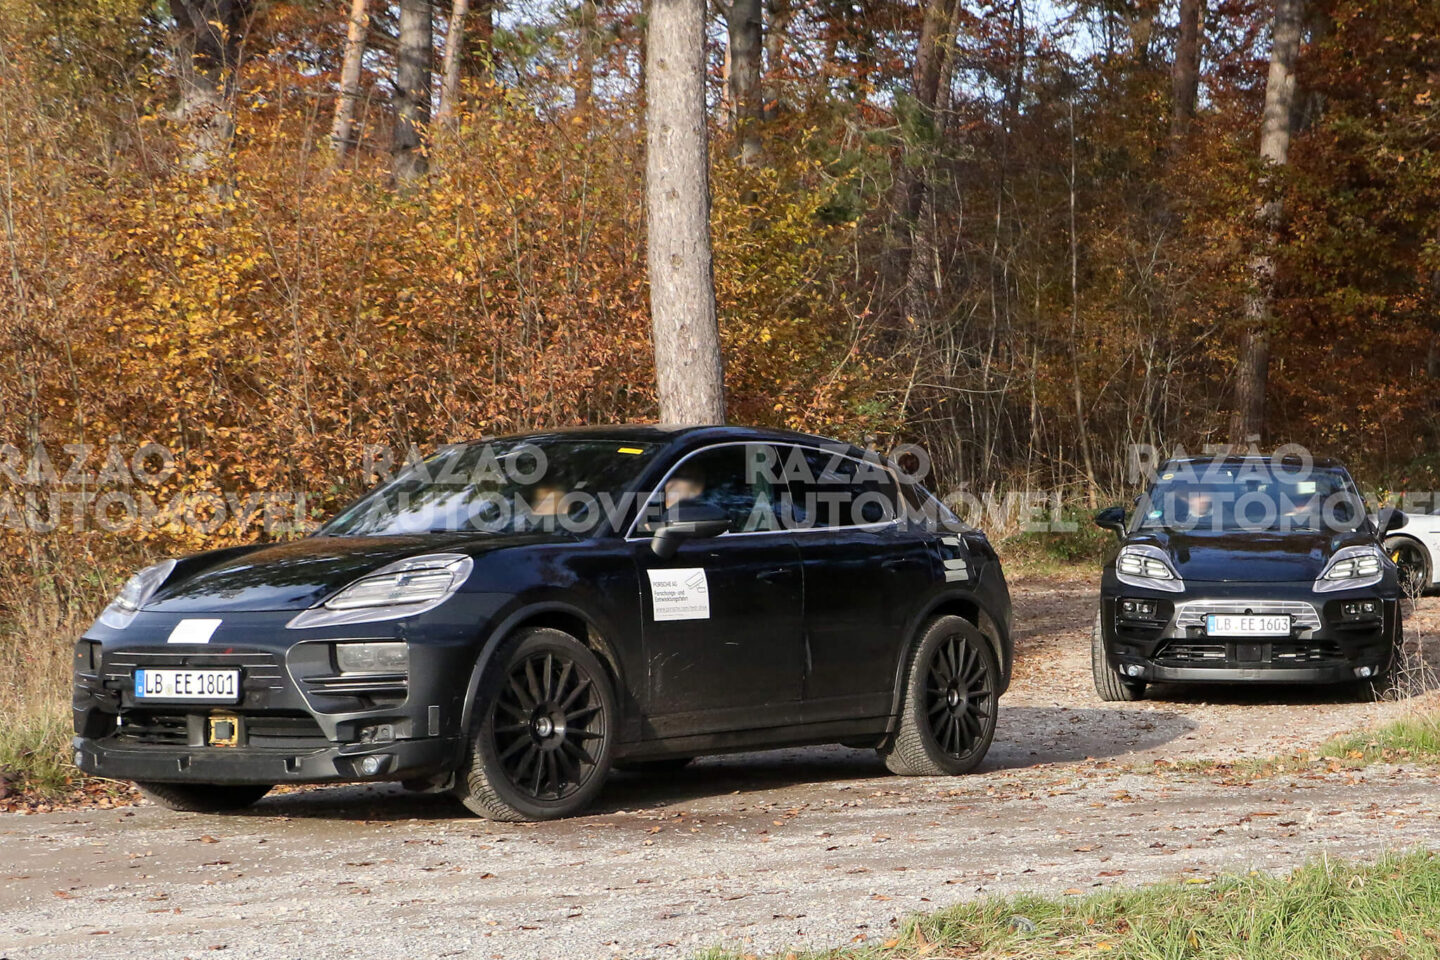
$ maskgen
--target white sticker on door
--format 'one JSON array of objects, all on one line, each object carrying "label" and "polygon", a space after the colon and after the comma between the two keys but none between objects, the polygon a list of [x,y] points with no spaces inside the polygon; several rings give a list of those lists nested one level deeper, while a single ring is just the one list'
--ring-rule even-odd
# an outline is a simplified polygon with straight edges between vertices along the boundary
[{"label": "white sticker on door", "polygon": [[668,621],[710,618],[710,610],[707,578],[704,568],[676,568],[648,571],[651,588],[653,608],[654,621]]}]

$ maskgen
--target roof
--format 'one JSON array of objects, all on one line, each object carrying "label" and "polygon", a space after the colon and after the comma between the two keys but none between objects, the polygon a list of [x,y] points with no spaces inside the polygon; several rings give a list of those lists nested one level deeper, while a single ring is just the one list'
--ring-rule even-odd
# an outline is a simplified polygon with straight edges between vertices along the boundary
[{"label": "roof", "polygon": [[[1302,458],[1295,455],[1277,457],[1265,455],[1222,455],[1173,458],[1165,461],[1165,465],[1174,464],[1246,464],[1268,465],[1275,463],[1288,464],[1302,462]],[[1312,467],[1320,469],[1346,469],[1345,464],[1333,458],[1311,457],[1309,462]]]},{"label": "roof", "polygon": [[683,439],[703,440],[748,439],[785,442],[840,443],[833,439],[786,430],[764,427],[751,427],[734,425],[616,424],[567,427],[509,435],[513,437],[530,436],[561,436],[570,435],[611,439],[624,442],[668,443]]}]

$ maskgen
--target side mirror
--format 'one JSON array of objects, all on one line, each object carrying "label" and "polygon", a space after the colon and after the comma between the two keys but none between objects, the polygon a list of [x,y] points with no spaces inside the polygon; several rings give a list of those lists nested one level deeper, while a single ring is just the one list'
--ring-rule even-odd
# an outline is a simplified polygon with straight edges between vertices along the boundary
[{"label": "side mirror", "polygon": [[1383,537],[1392,531],[1407,524],[1408,518],[1401,510],[1393,508],[1384,508],[1377,512],[1376,523],[1380,536]]},{"label": "side mirror", "polygon": [[658,557],[668,560],[674,556],[682,542],[688,539],[714,537],[726,532],[730,526],[730,517],[727,511],[714,504],[697,501],[682,501],[669,509],[661,519],[644,523],[640,527],[640,532],[652,534],[651,549]]},{"label": "side mirror", "polygon": [[1094,515],[1094,523],[1101,528],[1112,530],[1119,537],[1123,538],[1125,530],[1125,508],[1121,506],[1112,506],[1099,511]]}]

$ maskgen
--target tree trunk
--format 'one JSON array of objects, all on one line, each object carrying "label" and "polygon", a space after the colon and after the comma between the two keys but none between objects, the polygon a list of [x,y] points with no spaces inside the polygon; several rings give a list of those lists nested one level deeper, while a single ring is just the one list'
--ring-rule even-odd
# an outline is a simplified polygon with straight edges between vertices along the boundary
[{"label": "tree trunk", "polygon": [[575,70],[572,78],[574,106],[577,115],[582,116],[588,114],[593,96],[595,62],[599,43],[599,27],[598,6],[595,0],[582,0],[577,11],[577,50]]},{"label": "tree trunk", "polygon": [[212,169],[228,156],[234,133],[232,106],[234,81],[246,28],[253,10],[253,0],[171,0],[170,7],[174,20],[179,99],[174,115],[188,129],[190,144],[184,166],[193,173],[202,173]]},{"label": "tree trunk", "polygon": [[444,122],[454,114],[459,95],[460,67],[465,35],[466,18],[469,12],[469,0],[453,0],[447,31],[442,63],[440,96],[437,113],[437,121]]},{"label": "tree trunk", "polygon": [[355,119],[359,96],[359,83],[369,25],[368,0],[351,0],[350,12],[347,22],[347,34],[340,81],[340,89],[331,130],[331,142],[336,162],[343,161],[347,153],[355,144]]},{"label": "tree trunk", "polygon": [[902,310],[909,321],[928,320],[930,301],[927,289],[934,259],[933,219],[934,215],[930,181],[929,156],[937,141],[942,78],[946,73],[946,61],[954,43],[954,16],[959,0],[930,0],[926,8],[917,47],[913,78],[917,114],[913,148],[922,155],[906,166],[901,182],[901,210],[910,241],[905,260]]},{"label": "tree trunk", "polygon": [[[1260,243],[1249,264],[1250,286],[1244,308],[1246,328],[1237,365],[1234,408],[1229,431],[1233,443],[1246,443],[1266,434],[1266,409],[1275,271],[1275,252],[1284,209],[1270,173],[1266,171],[1259,182],[1261,201],[1257,216],[1260,229]],[[1302,29],[1304,0],[1276,0],[1271,53],[1260,139],[1260,156],[1267,171],[1287,164],[1296,91],[1296,69]]]},{"label": "tree trunk", "polygon": [[646,78],[648,262],[656,371],[661,420],[687,424],[724,422],[723,366],[718,335],[709,226],[710,202],[705,105],[704,39],[706,0],[651,0],[648,25]]},{"label": "tree trunk", "polygon": [[768,22],[763,31],[763,45],[765,53],[764,84],[762,96],[764,119],[773,119],[779,114],[781,93],[778,82],[782,72],[781,67],[784,57],[784,49],[787,32],[794,17],[794,11],[790,0],[767,0]]},{"label": "tree trunk", "polygon": [[733,0],[724,10],[727,19],[728,41],[728,99],[734,122],[733,129],[741,162],[748,166],[758,162],[761,152],[760,123],[764,115],[764,106],[761,89],[763,40],[762,0]]},{"label": "tree trunk", "polygon": [[1173,107],[1171,127],[1171,136],[1176,139],[1184,138],[1195,115],[1197,100],[1201,51],[1200,34],[1204,0],[1180,0],[1179,17],[1179,32],[1172,72]]},{"label": "tree trunk", "polygon": [[425,177],[428,171],[424,133],[430,119],[433,50],[432,9],[429,0],[400,0],[400,12],[395,101],[395,118],[393,170],[397,184],[403,189],[414,185]]}]

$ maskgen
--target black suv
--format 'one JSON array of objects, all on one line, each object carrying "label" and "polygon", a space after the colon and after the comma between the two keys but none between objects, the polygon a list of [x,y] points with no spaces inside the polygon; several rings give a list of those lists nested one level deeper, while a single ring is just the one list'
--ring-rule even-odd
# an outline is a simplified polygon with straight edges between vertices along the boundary
[{"label": "black suv", "polygon": [[572,815],[595,797],[612,767],[673,766],[700,754],[838,741],[875,747],[897,774],[958,774],[976,767],[988,748],[1012,665],[1010,600],[1000,565],[985,536],[962,527],[930,494],[868,451],[816,437],[759,429],[631,427],[558,431],[451,446],[378,488],[304,540],[213,551],[148,567],[133,578],[75,648],[75,762],[85,773],[136,780],[150,798],[176,809],[213,810],[246,806],[278,783],[399,780],[416,789],[454,792],[477,814],[499,819],[538,819]]},{"label": "black suv", "polygon": [[1350,475],[1338,461],[1254,457],[1176,459],[1165,464],[1127,522],[1123,507],[1112,507],[1097,514],[1095,522],[1118,533],[1119,543],[1105,563],[1092,645],[1093,681],[1102,700],[1139,700],[1149,682],[1211,682],[1350,683],[1366,699],[1385,690],[1402,641],[1401,590],[1395,565],[1380,547],[1385,534],[1406,519],[1399,511],[1383,510],[1372,520]]}]

